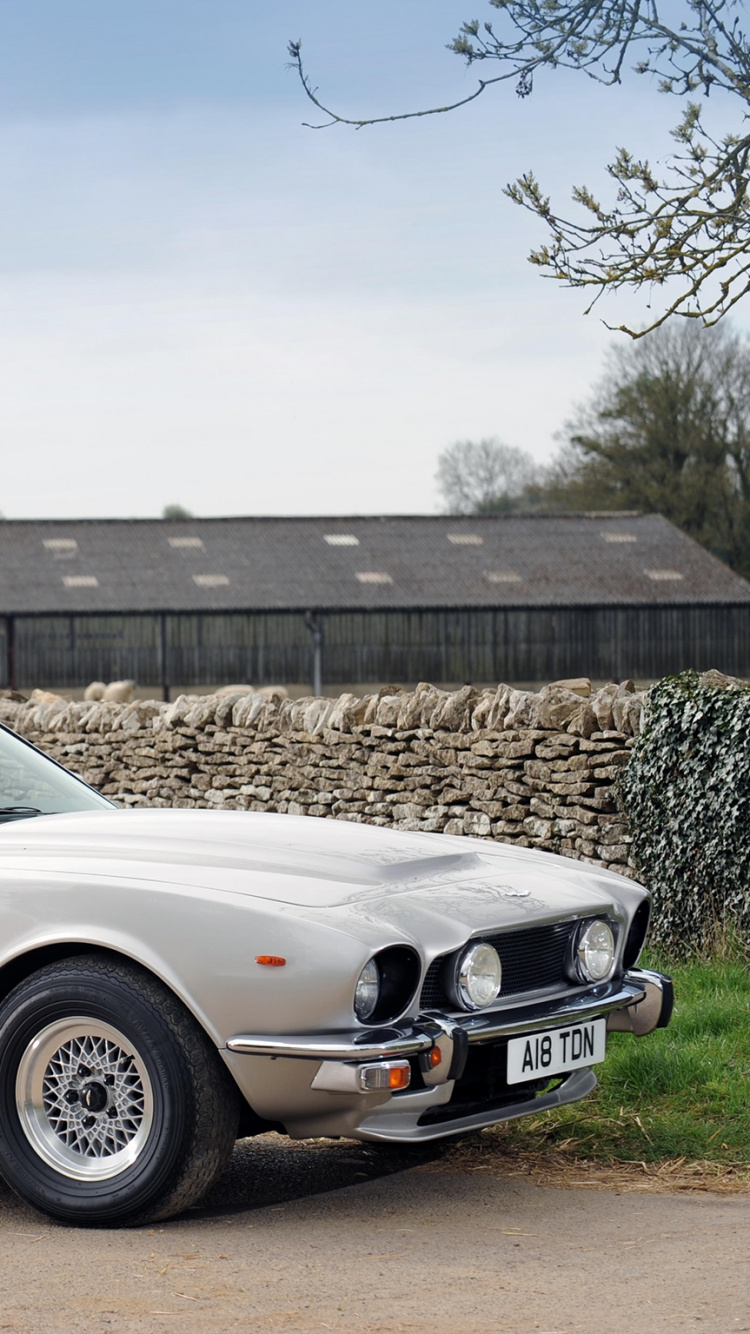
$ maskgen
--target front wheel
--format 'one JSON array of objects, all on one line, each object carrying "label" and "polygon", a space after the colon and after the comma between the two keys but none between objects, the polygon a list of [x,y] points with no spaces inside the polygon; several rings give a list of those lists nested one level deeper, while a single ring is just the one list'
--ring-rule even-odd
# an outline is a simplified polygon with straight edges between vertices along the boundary
[{"label": "front wheel", "polygon": [[169,1216],[189,1206],[207,1190],[228,1159],[237,1133],[239,1106],[238,1092],[210,1042],[171,992],[139,967],[93,955],[49,965],[23,982],[0,1007],[0,1171],[10,1186],[27,1202],[55,1218],[76,1223],[137,1224]]}]

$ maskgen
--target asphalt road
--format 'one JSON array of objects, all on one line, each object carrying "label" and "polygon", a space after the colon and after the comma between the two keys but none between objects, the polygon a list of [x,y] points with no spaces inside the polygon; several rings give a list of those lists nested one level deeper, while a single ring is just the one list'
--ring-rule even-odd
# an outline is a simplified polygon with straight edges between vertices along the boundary
[{"label": "asphalt road", "polygon": [[553,1188],[491,1171],[461,1172],[431,1152],[408,1162],[403,1154],[354,1144],[294,1145],[272,1137],[239,1145],[228,1170],[203,1206],[172,1222],[133,1231],[68,1229],[43,1220],[0,1187],[0,1330],[42,1332],[67,1330],[201,1334],[238,1330],[252,1334],[311,1331],[409,1331],[413,1334],[632,1334],[671,1330],[750,1331],[750,1196],[678,1195]]}]

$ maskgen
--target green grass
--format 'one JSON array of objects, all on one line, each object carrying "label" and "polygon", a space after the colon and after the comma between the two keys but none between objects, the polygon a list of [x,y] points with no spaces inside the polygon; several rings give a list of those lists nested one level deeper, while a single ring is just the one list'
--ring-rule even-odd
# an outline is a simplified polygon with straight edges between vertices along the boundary
[{"label": "green grass", "polygon": [[714,962],[693,962],[670,965],[663,960],[650,961],[674,977],[676,1002],[670,1027],[641,1038],[619,1033],[610,1034],[606,1061],[596,1069],[601,1086],[585,1101],[501,1128],[506,1144],[531,1149],[561,1150],[591,1159],[654,1163],[685,1158],[738,1167],[750,1164],[750,965],[739,955]]}]

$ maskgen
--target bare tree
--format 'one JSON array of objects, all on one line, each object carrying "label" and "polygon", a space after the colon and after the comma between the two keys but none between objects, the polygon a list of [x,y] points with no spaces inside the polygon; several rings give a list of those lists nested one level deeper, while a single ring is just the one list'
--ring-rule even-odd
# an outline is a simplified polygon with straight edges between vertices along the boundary
[{"label": "bare tree", "polygon": [[457,514],[500,512],[520,508],[526,489],[534,485],[538,473],[533,460],[525,451],[507,445],[494,438],[485,438],[478,442],[466,441],[456,442],[440,454],[435,478],[447,512]]},{"label": "bare tree", "polygon": [[[491,85],[511,79],[520,98],[531,94],[536,74],[561,67],[577,70],[606,85],[619,84],[631,58],[636,72],[656,81],[660,91],[685,100],[683,116],[673,133],[677,148],[660,171],[653,171],[647,160],[621,147],[606,169],[616,186],[614,203],[600,202],[586,186],[575,187],[573,197],[581,212],[571,219],[554,208],[531,171],[505,189],[510,198],[543,220],[550,239],[529,256],[545,275],[591,294],[590,308],[606,291],[663,289],[662,309],[645,328],[617,327],[637,339],[676,314],[712,325],[750,291],[750,134],[746,127],[750,97],[750,46],[741,25],[742,4],[735,0],[675,0],[664,13],[655,0],[488,0],[504,29],[496,32],[492,22],[467,21],[449,47],[472,65],[495,66],[500,72],[481,80],[472,94],[449,105],[368,120],[346,118],[323,106],[303,67],[299,42],[290,43],[290,55],[308,97],[332,122],[357,126],[451,111],[480,96]],[[738,130],[716,140],[703,124],[699,96],[706,98],[712,90],[729,94]]]}]

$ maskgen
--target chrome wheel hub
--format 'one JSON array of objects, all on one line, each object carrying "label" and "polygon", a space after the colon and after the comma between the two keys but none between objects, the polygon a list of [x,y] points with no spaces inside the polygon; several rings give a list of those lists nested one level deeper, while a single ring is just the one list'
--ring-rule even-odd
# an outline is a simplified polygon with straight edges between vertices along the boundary
[{"label": "chrome wheel hub", "polygon": [[16,1106],[22,1129],[38,1155],[50,1166],[65,1176],[82,1181],[104,1180],[116,1176],[135,1163],[149,1135],[153,1120],[152,1086],[144,1064],[130,1042],[115,1027],[83,1017],[72,1017],[54,1022],[39,1033],[28,1046],[20,1062],[16,1082]]}]

